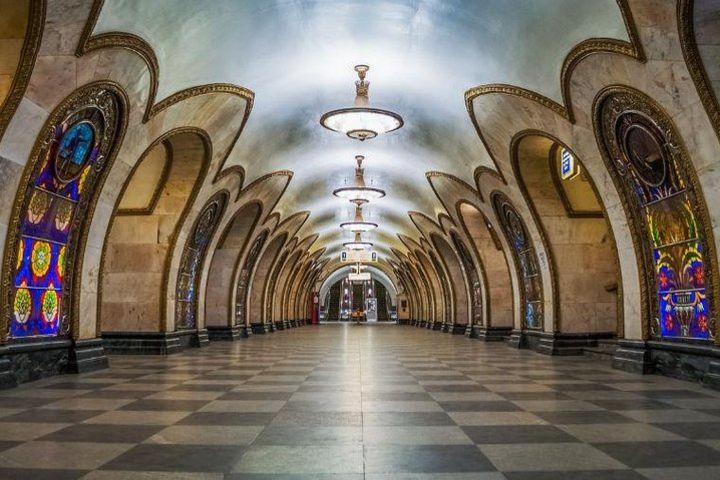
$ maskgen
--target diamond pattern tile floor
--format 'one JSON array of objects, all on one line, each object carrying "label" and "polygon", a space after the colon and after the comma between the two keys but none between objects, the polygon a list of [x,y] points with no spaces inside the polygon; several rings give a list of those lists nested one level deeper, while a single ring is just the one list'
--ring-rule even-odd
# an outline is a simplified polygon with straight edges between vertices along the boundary
[{"label": "diamond pattern tile floor", "polygon": [[565,480],[611,480],[720,478],[720,393],[663,376],[636,376],[613,370],[600,361],[581,357],[555,358],[423,329],[385,325],[327,325],[282,331],[231,343],[218,343],[166,357],[113,357],[108,370],[83,375],[54,377],[0,392],[0,479],[119,480],[133,478],[213,480],[249,479],[418,480]]}]

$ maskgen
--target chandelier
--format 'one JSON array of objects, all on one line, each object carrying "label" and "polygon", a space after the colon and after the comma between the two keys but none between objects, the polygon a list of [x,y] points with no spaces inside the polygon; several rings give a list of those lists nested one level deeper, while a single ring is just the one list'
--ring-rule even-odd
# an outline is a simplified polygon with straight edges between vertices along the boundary
[{"label": "chandelier", "polygon": [[357,164],[355,171],[354,186],[341,187],[333,191],[333,195],[342,198],[347,198],[354,202],[358,202],[365,203],[372,199],[381,198],[385,196],[385,191],[378,188],[366,186],[364,179],[364,170],[362,167],[362,163],[365,157],[362,155],[358,155],[355,157]]},{"label": "chandelier", "polygon": [[355,232],[355,236],[354,241],[342,243],[344,247],[351,250],[364,250],[372,247],[373,243],[371,242],[363,241],[361,236],[361,232]]},{"label": "chandelier", "polygon": [[363,200],[357,199],[353,201],[356,203],[355,216],[353,221],[341,223],[340,226],[343,230],[354,232],[366,232],[378,228],[378,224],[372,222],[368,222],[364,220],[362,210],[362,204],[366,202]]},{"label": "chandelier", "polygon": [[339,109],[330,111],[321,116],[320,123],[327,129],[345,134],[351,138],[363,141],[374,138],[380,134],[390,132],[401,128],[404,123],[402,118],[399,114],[386,110],[369,107],[369,99],[368,95],[369,83],[365,79],[369,65],[356,65],[354,68],[358,75],[359,80],[355,82],[356,90],[356,97],[353,107]]}]

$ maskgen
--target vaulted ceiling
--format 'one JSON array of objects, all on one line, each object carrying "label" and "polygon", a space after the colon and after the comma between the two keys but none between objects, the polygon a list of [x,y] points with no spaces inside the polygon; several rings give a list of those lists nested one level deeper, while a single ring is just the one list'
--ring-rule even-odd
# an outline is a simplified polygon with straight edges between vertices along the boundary
[{"label": "vaulted ceiling", "polygon": [[[153,48],[159,63],[158,101],[186,87],[221,82],[243,86],[255,92],[255,103],[246,126],[226,165],[242,165],[249,181],[276,170],[293,170],[293,180],[277,207],[284,218],[302,209],[311,212],[299,235],[320,234],[316,247],[327,247],[325,255],[335,255],[347,238],[337,225],[352,216],[351,204],[332,196],[332,190],[352,180],[355,154],[365,154],[366,180],[388,191],[387,196],[365,207],[365,218],[381,225],[370,237],[380,252],[389,256],[391,247],[404,249],[396,234],[418,236],[407,211],[418,211],[435,217],[442,209],[424,175],[429,170],[449,172],[472,184],[475,168],[493,165],[472,125],[464,104],[464,92],[475,86],[493,83],[513,84],[561,102],[560,70],[568,53],[583,40],[599,37],[629,40],[616,0],[209,0],[105,0],[93,33],[124,32],[138,35]],[[370,105],[393,110],[403,115],[406,124],[401,130],[361,143],[320,127],[319,118],[326,111],[351,105],[354,98],[355,63],[369,63]]]}]

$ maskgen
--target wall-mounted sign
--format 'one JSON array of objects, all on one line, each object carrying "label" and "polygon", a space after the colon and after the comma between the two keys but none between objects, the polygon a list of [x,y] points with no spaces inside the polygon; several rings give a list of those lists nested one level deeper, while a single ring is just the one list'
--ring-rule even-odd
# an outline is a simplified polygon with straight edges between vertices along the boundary
[{"label": "wall-mounted sign", "polygon": [[568,180],[577,176],[579,172],[579,168],[573,155],[566,149],[562,147],[561,152],[560,171],[561,179]]},{"label": "wall-mounted sign", "polygon": [[371,280],[371,276],[370,272],[362,272],[360,273],[349,273],[348,276],[348,280],[351,281],[367,281]]},{"label": "wall-mounted sign", "polygon": [[346,250],[341,251],[340,257],[340,261],[344,263],[350,262],[351,263],[361,263],[378,262],[378,257],[377,252],[368,250]]}]

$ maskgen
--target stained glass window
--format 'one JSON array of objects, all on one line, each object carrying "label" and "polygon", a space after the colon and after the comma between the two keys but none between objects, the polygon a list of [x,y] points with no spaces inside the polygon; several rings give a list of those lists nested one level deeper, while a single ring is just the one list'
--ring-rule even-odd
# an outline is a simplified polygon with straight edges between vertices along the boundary
[{"label": "stained glass window", "polygon": [[176,295],[176,329],[192,329],[197,327],[197,298],[203,262],[209,245],[223,215],[227,201],[227,196],[226,192],[220,192],[210,199],[201,212],[187,241],[181,259],[178,275]]},{"label": "stained glass window", "polygon": [[236,316],[235,314],[236,325],[244,325],[246,322],[246,311],[248,288],[249,279],[259,255],[263,248],[268,236],[267,229],[256,238],[252,245],[241,270],[236,291]]},{"label": "stained glass window", "polygon": [[452,318],[452,298],[448,286],[449,284],[445,276],[445,272],[437,258],[431,250],[429,254],[432,264],[436,271],[438,276],[443,295],[445,314],[444,322],[449,323],[453,323]]},{"label": "stained glass window", "polygon": [[98,86],[76,93],[67,101],[63,110],[54,116],[58,119],[47,131],[47,136],[35,160],[28,187],[23,193],[17,237],[15,241],[16,263],[12,278],[10,338],[22,338],[44,336],[56,336],[67,332],[70,327],[68,317],[71,300],[72,276],[79,234],[86,224],[94,201],[108,169],[108,155],[118,139],[118,106],[116,94]]},{"label": "stained glass window", "polygon": [[275,265],[274,271],[271,274],[266,296],[265,318],[267,322],[273,322],[273,302],[276,294],[275,289],[279,274],[287,258],[289,252],[285,251],[278,260]]},{"label": "stained glass window", "polygon": [[544,320],[543,307],[543,289],[541,273],[538,267],[536,252],[522,220],[512,204],[504,194],[497,192],[493,195],[493,205],[500,222],[516,263],[519,267],[522,285],[521,299],[524,309],[523,328],[534,329],[542,329]]},{"label": "stained glass window", "polygon": [[470,287],[472,303],[472,323],[476,325],[481,325],[483,321],[482,314],[482,293],[479,273],[476,267],[469,250],[463,241],[455,232],[451,232],[451,237],[456,250],[459,256],[466,274],[470,283]]},{"label": "stained glass window", "polygon": [[699,200],[690,179],[692,167],[682,146],[678,145],[673,127],[663,114],[634,95],[623,93],[609,98],[603,103],[602,116],[604,142],[610,154],[610,163],[620,181],[621,189],[635,220],[636,232],[643,243],[644,253],[650,286],[652,318],[650,333],[656,337],[675,338],[712,339],[714,331],[706,277],[710,270],[705,260],[705,242],[701,214],[705,207]]}]

